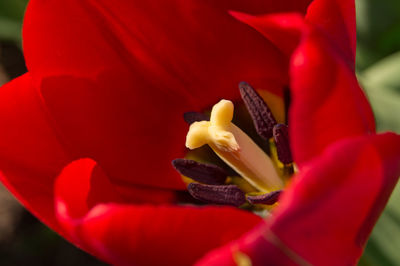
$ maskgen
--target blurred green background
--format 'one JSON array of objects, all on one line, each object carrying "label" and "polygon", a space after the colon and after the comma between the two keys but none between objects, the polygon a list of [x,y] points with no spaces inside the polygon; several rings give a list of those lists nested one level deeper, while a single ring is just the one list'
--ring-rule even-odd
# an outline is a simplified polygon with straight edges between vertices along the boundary
[{"label": "blurred green background", "polygon": [[[357,29],[358,39],[356,68],[358,77],[369,98],[374,110],[379,131],[394,131],[400,134],[400,0],[356,0],[357,14]],[[56,265],[105,265],[66,242],[56,234],[43,225],[21,207],[4,188],[0,186],[0,265]],[[21,51],[21,30],[23,15],[27,0],[0,0],[0,85],[25,72],[23,57]],[[400,265],[400,188],[398,185],[383,214],[374,230],[359,265]]]}]

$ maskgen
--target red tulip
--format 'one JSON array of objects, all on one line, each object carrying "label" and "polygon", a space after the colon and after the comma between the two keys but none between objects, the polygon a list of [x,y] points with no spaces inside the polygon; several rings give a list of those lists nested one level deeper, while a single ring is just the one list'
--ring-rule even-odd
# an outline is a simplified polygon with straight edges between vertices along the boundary
[{"label": "red tulip", "polygon": [[[109,263],[121,265],[188,265],[196,262],[200,265],[234,265],[237,260],[251,260],[253,265],[310,264],[354,264],[360,256],[368,236],[400,175],[400,136],[391,133],[376,135],[373,115],[354,74],[355,36],[354,2],[349,0],[281,1],[210,1],[206,0],[142,1],[67,0],[63,1],[31,0],[27,9],[24,26],[24,50],[28,72],[0,89],[0,157],[0,179],[28,209],[46,224],[76,245]],[[181,117],[184,112],[208,108],[222,98],[238,99],[237,83],[244,80],[261,90],[267,90],[280,97],[285,86],[291,87],[292,100],[289,117],[290,143],[299,172],[284,192],[271,218],[264,220],[253,214],[233,207],[192,207],[175,205],[177,192],[186,186],[170,164],[171,160],[185,155],[184,142],[187,127]]]}]

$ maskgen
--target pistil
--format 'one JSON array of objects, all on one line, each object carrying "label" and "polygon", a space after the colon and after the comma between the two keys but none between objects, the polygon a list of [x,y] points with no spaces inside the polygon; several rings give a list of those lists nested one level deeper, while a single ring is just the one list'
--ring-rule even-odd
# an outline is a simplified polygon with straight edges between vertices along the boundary
[{"label": "pistil", "polygon": [[232,101],[222,100],[212,108],[210,121],[202,121],[191,124],[186,141],[186,146],[190,149],[194,149],[202,146],[208,144],[218,156],[259,191],[264,192],[269,192],[282,189],[284,185],[282,180],[279,177],[270,158],[240,129],[231,122],[234,109]]},{"label": "pistil", "polygon": [[[172,162],[173,166],[183,177],[184,181],[188,183],[188,191],[192,197],[206,203],[237,206],[246,209],[253,210],[256,214],[260,209],[269,210],[275,206],[283,190],[285,182],[293,175],[295,167],[291,153],[287,125],[278,123],[265,101],[248,83],[242,82],[239,87],[242,98],[255,126],[257,132],[267,145],[263,145],[271,158],[245,133],[232,122],[234,107],[232,101],[222,100],[213,106],[210,117],[202,113],[190,112],[184,114],[184,119],[190,126],[186,140],[186,147],[192,150],[207,145],[231,168],[228,172],[222,164],[214,159],[210,160],[204,158],[204,149],[189,154],[187,159],[177,159]],[[211,160],[214,164],[199,162],[196,160],[210,162]],[[289,97],[285,97],[286,103],[290,101]],[[289,96],[287,88],[284,96]],[[282,116],[279,121],[283,121]]]}]

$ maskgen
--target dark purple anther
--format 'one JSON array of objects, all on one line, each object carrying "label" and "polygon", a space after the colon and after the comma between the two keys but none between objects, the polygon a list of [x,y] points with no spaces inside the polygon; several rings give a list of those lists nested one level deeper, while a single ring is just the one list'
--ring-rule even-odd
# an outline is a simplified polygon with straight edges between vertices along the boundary
[{"label": "dark purple anther", "polygon": [[194,198],[204,202],[222,205],[230,205],[238,207],[246,202],[246,200],[244,192],[240,190],[237,186],[233,185],[207,185],[195,183],[190,183],[188,187],[188,191]]},{"label": "dark purple anther", "polygon": [[181,174],[194,180],[203,183],[213,185],[217,185],[224,184],[228,174],[224,169],[215,165],[211,164],[200,163],[192,160],[184,159],[176,159],[172,161],[172,164],[177,171]]},{"label": "dark purple anther", "polygon": [[282,191],[283,190],[278,190],[276,191],[275,191],[261,195],[253,196],[247,196],[247,201],[251,203],[252,204],[259,204],[272,205],[277,202]]},{"label": "dark purple anther", "polygon": [[186,123],[190,124],[189,125],[195,122],[204,121],[208,121],[209,119],[210,118],[206,115],[202,113],[196,112],[185,112],[183,116]]},{"label": "dark purple anther", "polygon": [[239,89],[243,100],[251,116],[257,132],[264,140],[269,140],[273,135],[273,128],[277,123],[271,111],[263,99],[249,84],[245,82],[241,82],[239,85]]},{"label": "dark purple anther", "polygon": [[273,134],[276,145],[277,150],[278,158],[281,162],[285,164],[289,164],[293,162],[292,156],[290,148],[288,132],[288,128],[286,125],[282,124],[278,124],[274,126],[273,130]]}]

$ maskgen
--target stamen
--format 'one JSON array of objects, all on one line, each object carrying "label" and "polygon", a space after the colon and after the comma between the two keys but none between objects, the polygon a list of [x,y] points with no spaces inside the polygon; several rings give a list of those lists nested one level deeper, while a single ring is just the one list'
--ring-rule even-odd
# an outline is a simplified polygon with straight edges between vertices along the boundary
[{"label": "stamen", "polygon": [[241,82],[239,85],[239,89],[243,100],[253,120],[254,125],[258,134],[265,140],[270,139],[273,135],[273,128],[277,123],[271,111],[263,99],[249,84],[245,82]]},{"label": "stamen", "polygon": [[215,165],[211,164],[200,163],[192,160],[184,159],[176,159],[172,161],[172,164],[177,171],[181,174],[194,180],[206,184],[215,185],[219,185],[224,184],[228,174],[224,169]]},{"label": "stamen", "polygon": [[289,164],[293,162],[292,156],[290,148],[288,132],[288,128],[286,125],[282,124],[278,124],[274,126],[273,130],[273,134],[277,149],[278,157],[278,158],[281,162],[285,164]]},{"label": "stamen", "polygon": [[[185,182],[189,182],[187,189],[193,199],[207,203],[237,206],[255,211],[270,208],[265,206],[252,206],[258,204],[273,205],[277,202],[284,187],[286,179],[294,174],[294,165],[290,149],[287,124],[278,124],[271,110],[261,96],[246,81],[239,84],[240,93],[258,134],[268,146],[271,158],[247,135],[241,129],[231,122],[233,118],[234,106],[232,102],[224,99],[214,105],[210,115],[196,112],[190,112],[184,113],[184,119],[190,126],[186,139],[186,147],[192,150],[207,144],[233,171],[233,175],[226,170],[214,164],[202,163],[188,159],[176,159],[171,162],[174,167],[182,176]],[[287,87],[283,88],[285,105],[288,109],[290,102],[290,91]],[[282,98],[271,107],[280,108],[282,116],[284,111],[287,119],[287,109],[283,110]],[[284,116],[278,117],[280,122],[284,120]],[[194,159],[188,153],[188,158]]]},{"label": "stamen", "polygon": [[259,204],[272,205],[277,202],[282,192],[282,190],[278,190],[276,191],[275,191],[261,195],[252,196],[248,195],[247,198],[248,201],[252,204]]},{"label": "stamen", "polygon": [[282,180],[279,177],[270,158],[256,145],[252,139],[248,137],[245,133],[231,122],[233,115],[233,106],[232,102],[226,100],[222,100],[213,107],[210,122],[206,121],[196,122],[191,125],[186,140],[186,146],[190,149],[194,149],[207,144],[213,149],[216,154],[252,185],[260,191],[267,192],[282,189],[284,185]]},{"label": "stamen", "polygon": [[190,183],[188,187],[189,193],[195,198],[199,200],[203,201],[207,203],[211,203],[223,205],[230,205],[238,207],[246,202],[245,194],[238,187],[234,185],[206,185],[195,183]]},{"label": "stamen", "polygon": [[190,124],[189,125],[195,122],[204,121],[208,121],[209,119],[210,118],[206,115],[202,113],[196,112],[188,112],[184,113],[183,117],[186,123]]}]

